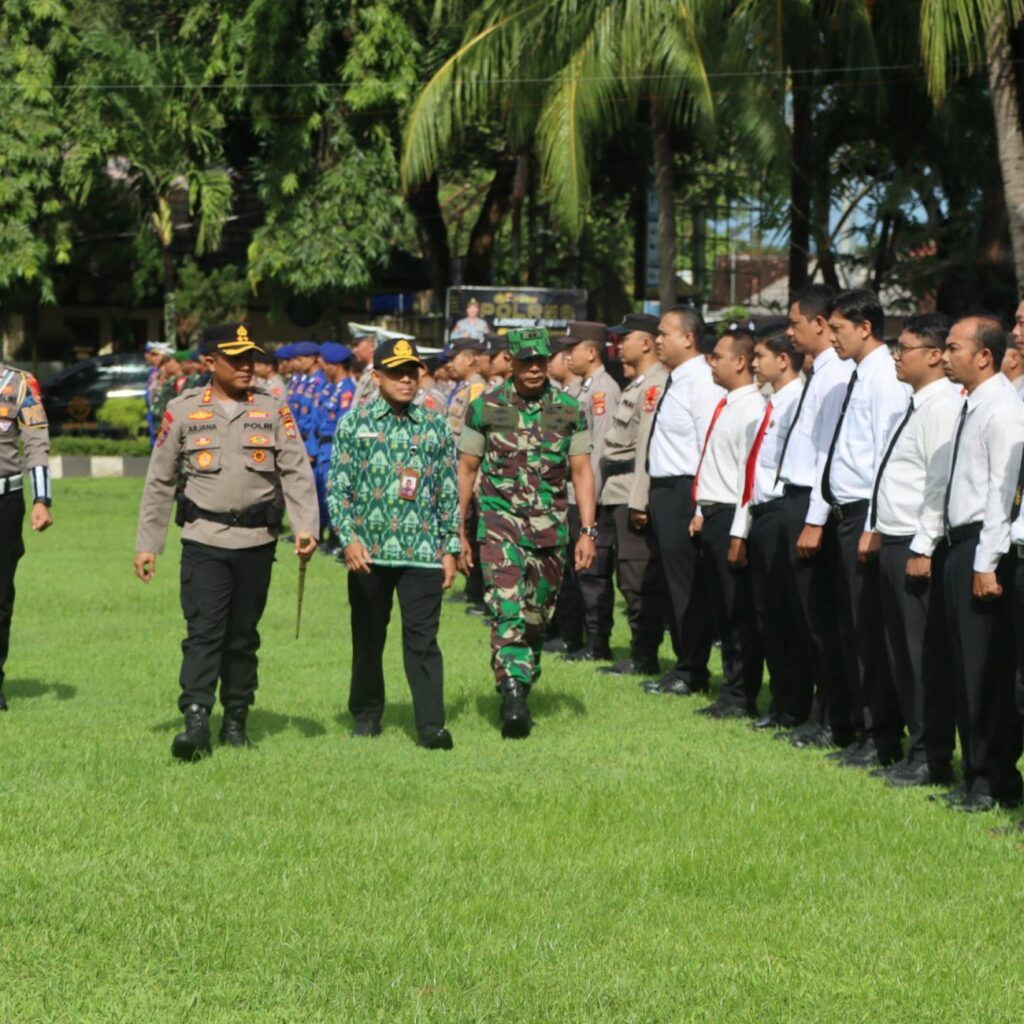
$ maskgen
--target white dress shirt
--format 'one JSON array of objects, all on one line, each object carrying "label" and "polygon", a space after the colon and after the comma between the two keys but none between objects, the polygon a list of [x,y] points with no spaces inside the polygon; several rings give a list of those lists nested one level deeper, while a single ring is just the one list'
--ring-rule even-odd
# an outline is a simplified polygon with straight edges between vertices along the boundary
[{"label": "white dress shirt", "polygon": [[[975,389],[966,399],[967,411],[958,446],[954,443],[952,474],[948,511],[949,526],[953,528],[981,522],[982,528],[974,560],[974,572],[993,572],[1010,545],[1010,516],[1024,444],[1024,406],[1000,374],[996,374]],[[928,539],[938,541],[933,532]]]},{"label": "white dress shirt", "polygon": [[[840,505],[870,498],[878,466],[884,453],[891,431],[905,414],[911,390],[897,379],[894,361],[887,347],[882,345],[863,358],[855,368],[857,376],[840,429],[832,460],[829,481],[834,501]],[[819,477],[812,495],[812,504],[821,497],[823,489],[823,475],[831,442],[831,437],[824,449],[819,470]],[[841,414],[844,392],[830,396],[829,400],[835,407],[835,422]]]},{"label": "white dress shirt", "polygon": [[913,394],[914,410],[894,445],[878,482],[875,530],[887,536],[915,536],[916,541],[925,532],[940,537],[942,530],[943,505],[954,435],[962,406],[959,388],[943,378],[926,385]]},{"label": "white dress shirt", "polygon": [[742,495],[747,457],[764,414],[765,401],[756,384],[750,384],[738,388],[726,394],[726,404],[707,438],[697,482],[697,505],[722,503],[738,504]]},{"label": "white dress shirt", "polygon": [[[840,360],[831,347],[815,356],[812,374],[806,384],[807,394],[786,446],[780,477],[783,483],[803,487],[814,487],[827,454],[847,384],[853,371],[852,362]],[[830,510],[818,494],[816,502],[812,491],[812,499],[807,516],[807,523],[823,525]],[[838,394],[838,404],[831,401]]]},{"label": "white dress shirt", "polygon": [[706,434],[715,408],[725,393],[724,389],[714,383],[710,367],[703,356],[696,356],[675,367],[670,374],[671,383],[657,416],[648,449],[649,474],[653,478],[695,474]]},{"label": "white dress shirt", "polygon": [[[731,532],[731,536],[745,538],[749,535],[750,506],[764,503],[782,497],[784,484],[781,479],[777,479],[779,461],[786,435],[795,415],[804,386],[802,379],[798,377],[770,395],[772,414],[762,439],[755,466],[753,494],[748,505],[737,504]],[[745,481],[746,461],[744,467],[744,483]]]}]

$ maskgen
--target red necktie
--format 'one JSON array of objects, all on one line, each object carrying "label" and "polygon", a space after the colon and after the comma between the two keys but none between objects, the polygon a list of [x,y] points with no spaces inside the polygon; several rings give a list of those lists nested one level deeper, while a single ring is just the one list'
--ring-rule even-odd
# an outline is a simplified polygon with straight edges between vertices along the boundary
[{"label": "red necktie", "polygon": [[693,481],[691,494],[693,506],[697,505],[697,493],[699,476],[704,457],[706,453],[710,437],[716,423],[727,403],[727,397],[723,397],[719,402],[715,409],[705,437],[700,459],[698,465]]},{"label": "red necktie", "polygon": [[770,423],[773,407],[771,401],[768,401],[763,419],[759,427],[746,463],[745,481],[742,498],[741,505],[745,505],[751,500],[754,490],[756,466],[760,449],[767,429]]}]

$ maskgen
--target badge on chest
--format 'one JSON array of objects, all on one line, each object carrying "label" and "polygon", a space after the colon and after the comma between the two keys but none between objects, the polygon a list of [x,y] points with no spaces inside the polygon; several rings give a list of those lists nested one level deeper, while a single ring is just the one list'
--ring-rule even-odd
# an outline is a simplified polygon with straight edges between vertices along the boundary
[{"label": "badge on chest", "polygon": [[402,468],[399,472],[399,488],[398,493],[400,498],[407,501],[411,501],[416,498],[420,484],[421,474],[419,470],[408,468]]}]

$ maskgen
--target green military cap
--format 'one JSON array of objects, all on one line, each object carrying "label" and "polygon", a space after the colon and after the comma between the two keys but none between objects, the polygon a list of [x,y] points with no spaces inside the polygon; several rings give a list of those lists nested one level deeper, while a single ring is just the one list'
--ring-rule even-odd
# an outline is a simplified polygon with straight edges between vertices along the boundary
[{"label": "green military cap", "polygon": [[544,327],[537,327],[509,331],[506,336],[510,356],[515,359],[529,359],[539,357],[548,357],[552,355],[548,332]]}]

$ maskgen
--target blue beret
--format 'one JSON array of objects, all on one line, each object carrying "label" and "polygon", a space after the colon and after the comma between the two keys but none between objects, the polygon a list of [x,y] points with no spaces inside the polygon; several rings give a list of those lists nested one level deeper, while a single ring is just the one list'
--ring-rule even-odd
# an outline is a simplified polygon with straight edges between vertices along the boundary
[{"label": "blue beret", "polygon": [[292,357],[292,345],[287,343],[278,346],[274,352],[274,355],[280,360],[286,360]]},{"label": "blue beret", "polygon": [[352,358],[352,354],[348,347],[340,343],[330,341],[323,343],[320,347],[320,354],[322,358],[326,363],[337,364],[347,362]]},{"label": "blue beret", "polygon": [[291,357],[316,356],[320,355],[320,348],[314,341],[299,341],[292,346],[292,350]]}]

